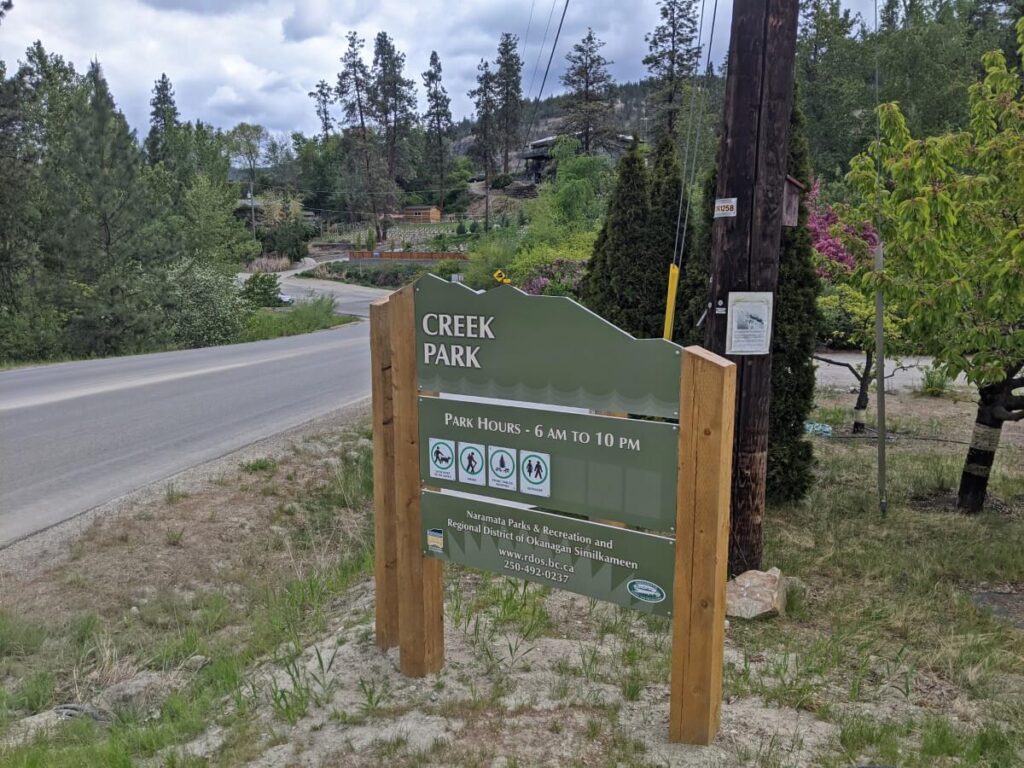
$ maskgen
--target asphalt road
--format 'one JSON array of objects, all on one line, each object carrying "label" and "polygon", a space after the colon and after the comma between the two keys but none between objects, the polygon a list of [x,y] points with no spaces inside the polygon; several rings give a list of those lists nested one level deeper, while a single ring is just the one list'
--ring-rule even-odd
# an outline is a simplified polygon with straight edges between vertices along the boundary
[{"label": "asphalt road", "polygon": [[[0,372],[0,546],[164,478],[370,395],[368,323],[362,322],[307,335],[231,346],[59,364]],[[386,292],[335,285],[309,287],[333,295],[339,308],[366,317],[368,303]]]}]

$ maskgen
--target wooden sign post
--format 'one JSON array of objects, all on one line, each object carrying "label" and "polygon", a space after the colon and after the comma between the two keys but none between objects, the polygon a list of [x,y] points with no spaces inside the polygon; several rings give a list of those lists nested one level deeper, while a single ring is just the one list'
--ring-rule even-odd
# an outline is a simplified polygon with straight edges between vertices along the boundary
[{"label": "wooden sign post", "polygon": [[[399,645],[401,672],[414,677],[439,671],[444,661],[443,562],[451,561],[568,590],[672,619],[670,739],[693,744],[710,744],[718,731],[721,696],[736,370],[734,364],[697,346],[683,349],[665,340],[636,340],[567,298],[528,296],[506,285],[483,294],[428,276],[371,307],[375,508],[377,643],[382,649]],[[643,415],[646,419],[605,416],[609,412]]]}]

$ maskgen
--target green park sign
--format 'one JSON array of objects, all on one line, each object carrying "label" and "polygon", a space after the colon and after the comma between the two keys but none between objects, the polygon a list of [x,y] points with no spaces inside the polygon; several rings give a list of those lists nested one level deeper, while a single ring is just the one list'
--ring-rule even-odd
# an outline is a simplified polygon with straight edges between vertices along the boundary
[{"label": "green park sign", "polygon": [[400,647],[399,664],[403,674],[420,677],[439,671],[444,664],[444,562],[459,564],[564,590],[673,620],[669,739],[708,745],[717,733],[720,708],[735,395],[735,365],[698,347],[683,348],[662,339],[635,339],[567,297],[530,296],[508,285],[480,292],[428,275],[371,306],[371,341],[373,400],[376,641],[381,648]]},{"label": "green park sign", "polygon": [[675,528],[678,448],[678,426],[668,423],[441,398],[419,397],[420,461],[421,481],[426,486],[476,493],[591,518],[613,520],[654,531],[670,531]]},{"label": "green park sign", "polygon": [[511,286],[501,286],[483,294],[428,274],[415,283],[415,309],[418,385],[423,390],[584,408],[678,419],[681,348],[663,339],[637,340],[566,297],[530,296]]},{"label": "green park sign", "polygon": [[671,615],[675,539],[514,506],[490,503],[481,499],[427,491],[422,494],[423,551],[428,556],[551,586],[649,613]]}]

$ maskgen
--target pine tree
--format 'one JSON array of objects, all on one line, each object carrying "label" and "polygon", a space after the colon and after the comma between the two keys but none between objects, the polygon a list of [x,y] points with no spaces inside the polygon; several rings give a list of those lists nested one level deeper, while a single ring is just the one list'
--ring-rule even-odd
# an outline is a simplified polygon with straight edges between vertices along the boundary
[{"label": "pine tree", "polygon": [[309,92],[308,96],[314,100],[316,113],[321,126],[321,134],[323,141],[327,140],[331,133],[334,122],[330,112],[330,108],[336,98],[330,86],[325,80],[320,80],[316,85],[313,91]]},{"label": "pine tree", "polygon": [[486,59],[481,61],[478,67],[477,86],[467,94],[474,100],[477,122],[473,145],[473,151],[482,162],[485,174],[485,190],[487,194],[485,201],[485,230],[490,228],[489,195],[494,159],[496,153],[498,132],[497,119],[498,95],[495,75]]},{"label": "pine tree", "polygon": [[383,235],[377,204],[377,198],[372,170],[373,154],[368,127],[372,114],[368,100],[371,83],[370,72],[362,58],[362,51],[365,41],[351,30],[347,35],[348,47],[341,60],[342,68],[337,77],[336,94],[339,103],[342,107],[345,121],[358,130],[358,147],[364,174],[365,193],[372,213],[374,230],[379,240]]},{"label": "pine tree", "polygon": [[75,106],[76,117],[67,144],[60,147],[46,174],[46,207],[52,221],[61,223],[44,233],[44,265],[54,277],[50,297],[68,316],[66,331],[68,352],[76,356],[126,354],[150,349],[166,329],[160,300],[161,288],[158,278],[159,259],[163,254],[147,236],[154,218],[140,175],[143,156],[123,115],[117,110],[98,63],[91,64]]},{"label": "pine tree", "polygon": [[650,324],[650,304],[648,276],[650,264],[649,228],[650,216],[650,180],[638,144],[634,142],[618,164],[616,182],[609,201],[607,215],[593,252],[581,290],[583,302],[595,312],[626,331],[638,336],[660,336],[660,327],[652,334]]},{"label": "pine tree", "polygon": [[0,0],[0,22],[13,7],[13,0]]},{"label": "pine tree", "polygon": [[566,102],[565,129],[578,135],[584,152],[589,154],[609,131],[609,121],[613,104],[610,93],[613,82],[607,68],[611,63],[600,54],[600,49],[606,44],[596,37],[592,29],[588,28],[588,33],[566,56],[568,66],[560,81],[570,90]]},{"label": "pine tree", "polygon": [[172,84],[166,74],[162,74],[160,78],[155,82],[151,101],[150,130],[145,141],[145,153],[150,163],[154,165],[161,162],[167,162],[169,158],[168,144],[170,135],[179,125],[178,119],[179,115],[175,102]]},{"label": "pine tree", "polygon": [[428,69],[422,75],[424,86],[426,91],[427,109],[422,118],[426,129],[426,142],[432,175],[438,186],[438,204],[443,213],[446,194],[445,185],[448,164],[449,146],[453,126],[450,104],[451,100],[442,84],[442,66],[437,52],[432,50]]},{"label": "pine tree", "polygon": [[400,162],[400,149],[416,119],[416,95],[413,81],[404,76],[405,54],[397,50],[391,37],[384,31],[377,33],[374,44],[374,57],[367,97],[368,105],[380,127],[383,135],[385,161],[388,178],[394,180],[398,173]]},{"label": "pine tree", "polygon": [[645,37],[650,53],[642,60],[657,85],[653,98],[657,108],[656,123],[659,135],[663,133],[675,138],[679,112],[682,107],[684,83],[696,72],[700,52],[696,38],[697,26],[695,14],[695,0],[659,0],[661,23]]},{"label": "pine tree", "polygon": [[520,135],[523,105],[522,84],[522,60],[518,52],[519,40],[515,34],[504,33],[499,44],[495,77],[498,100],[497,113],[498,142],[502,158],[503,173],[508,174],[510,170],[510,155],[518,145]]},{"label": "pine tree", "polygon": [[[816,272],[806,207],[801,204],[798,226],[783,228],[780,250],[779,276],[773,317],[771,387],[766,494],[772,500],[797,500],[804,497],[812,481],[813,449],[805,435],[804,424],[813,406],[815,379],[813,359],[817,329],[816,303],[819,283]],[[809,153],[803,116],[795,99],[791,115],[788,164],[788,174],[806,186],[810,185]]]}]

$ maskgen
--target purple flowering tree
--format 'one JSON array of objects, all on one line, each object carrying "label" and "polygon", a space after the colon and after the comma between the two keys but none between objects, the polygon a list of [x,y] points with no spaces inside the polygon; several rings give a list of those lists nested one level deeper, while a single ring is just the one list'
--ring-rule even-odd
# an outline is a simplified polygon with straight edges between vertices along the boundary
[{"label": "purple flowering tree", "polygon": [[[874,331],[875,311],[873,294],[863,278],[871,266],[871,256],[878,243],[877,233],[870,222],[859,222],[855,225],[844,220],[845,211],[836,209],[820,201],[820,185],[816,181],[807,200],[809,214],[808,223],[813,246],[820,259],[818,273],[826,285],[817,303],[822,323],[824,342],[830,350],[858,350],[863,356],[863,363],[855,364],[824,355],[815,354],[816,361],[847,368],[857,382],[852,428],[852,433],[863,433],[866,429],[866,413],[871,383],[874,379],[876,361]],[[887,343],[898,348],[902,340],[901,321],[895,313],[887,312],[884,320]]]}]

